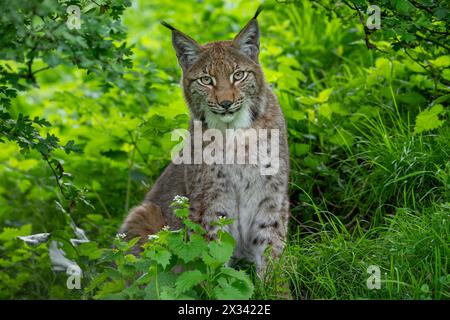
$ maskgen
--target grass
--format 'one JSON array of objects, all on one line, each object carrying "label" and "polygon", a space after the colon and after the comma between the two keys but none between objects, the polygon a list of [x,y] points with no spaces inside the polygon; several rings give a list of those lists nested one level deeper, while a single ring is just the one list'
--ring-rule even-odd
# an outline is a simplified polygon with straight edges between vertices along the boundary
[{"label": "grass", "polygon": [[[450,227],[450,208],[448,204],[416,212],[406,209],[399,208],[394,216],[386,218],[385,226],[371,229],[368,232],[357,226],[351,234],[337,218],[321,213],[325,220],[322,228],[319,232],[308,234],[297,233],[292,235],[284,256],[280,263],[275,265],[275,269],[281,270],[289,280],[293,298],[298,299],[450,299],[450,276],[448,275],[449,263],[446,257],[449,253]],[[367,268],[371,265],[379,266],[381,273],[381,289],[369,290],[366,284],[369,275]],[[273,279],[258,287],[257,298],[276,298],[275,280]]]},{"label": "grass", "polygon": [[[366,119],[355,126],[355,137],[359,137],[357,145],[347,149],[346,158],[340,160],[336,170],[348,173],[344,192],[332,198],[329,193],[326,200],[337,202],[344,208],[356,208],[348,212],[323,210],[324,205],[298,185],[293,182],[292,189],[304,193],[307,200],[305,206],[315,213],[309,221],[302,221],[301,212],[296,215],[304,227],[292,227],[290,239],[287,244],[283,259],[273,268],[289,280],[293,298],[298,299],[450,299],[449,253],[450,233],[450,209],[449,196],[450,180],[448,144],[450,135],[447,128],[442,128],[437,134],[420,136],[413,134],[402,118],[392,112],[372,119]],[[378,266],[381,272],[381,289],[369,290],[366,284],[369,274],[366,269],[371,265]],[[275,290],[277,279],[273,277],[258,287],[258,298],[277,298]]]}]

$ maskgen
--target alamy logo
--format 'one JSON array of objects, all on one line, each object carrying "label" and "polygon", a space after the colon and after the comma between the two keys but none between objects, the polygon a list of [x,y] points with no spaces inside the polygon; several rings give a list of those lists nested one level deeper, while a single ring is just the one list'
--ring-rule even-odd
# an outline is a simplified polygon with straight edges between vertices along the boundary
[{"label": "alamy logo", "polygon": [[66,11],[68,15],[68,17],[66,23],[67,27],[71,30],[76,29],[80,29],[81,27],[81,12],[80,7],[79,7],[75,5],[69,5]]},{"label": "alamy logo", "polygon": [[376,29],[380,29],[381,27],[381,11],[379,6],[375,5],[370,5],[367,9],[367,13],[368,17],[366,23],[366,27],[371,30]]},{"label": "alamy logo", "polygon": [[176,145],[171,152],[172,160],[173,164],[205,164],[209,165],[218,164],[244,164],[259,165],[261,175],[272,175],[277,173],[279,169],[279,157],[280,133],[278,129],[229,129],[225,130],[225,138],[222,131],[215,129],[208,129],[203,132],[202,126],[202,122],[194,120],[193,137],[188,130],[182,129],[172,130],[171,141],[177,141],[181,138],[183,141]]},{"label": "alamy logo", "polygon": [[75,265],[69,265],[67,268],[66,273],[68,276],[66,283],[67,288],[70,290],[77,289],[81,289],[81,280],[82,272],[79,266]]},{"label": "alamy logo", "polygon": [[371,275],[367,278],[367,288],[370,290],[378,289],[377,290],[381,289],[381,272],[379,266],[374,265],[370,265],[367,269],[367,273]]}]

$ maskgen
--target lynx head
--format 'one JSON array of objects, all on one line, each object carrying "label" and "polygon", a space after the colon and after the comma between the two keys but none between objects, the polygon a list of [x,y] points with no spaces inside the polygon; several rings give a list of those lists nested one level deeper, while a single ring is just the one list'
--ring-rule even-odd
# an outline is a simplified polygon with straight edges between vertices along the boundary
[{"label": "lynx head", "polygon": [[192,114],[195,120],[206,121],[209,128],[245,128],[250,127],[254,119],[263,112],[264,102],[261,93],[264,89],[265,83],[261,68],[258,61],[260,32],[257,17],[262,9],[258,9],[257,13],[237,35],[233,40],[212,42],[204,45],[198,44],[195,40],[164,22],[164,25],[172,30],[172,41],[178,60],[183,72],[183,92]]}]

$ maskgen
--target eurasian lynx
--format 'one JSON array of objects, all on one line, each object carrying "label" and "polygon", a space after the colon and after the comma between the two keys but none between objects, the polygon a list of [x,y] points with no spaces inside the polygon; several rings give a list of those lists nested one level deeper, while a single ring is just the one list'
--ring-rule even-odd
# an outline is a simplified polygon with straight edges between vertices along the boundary
[{"label": "eurasian lynx", "polygon": [[191,116],[190,131],[193,137],[194,121],[199,121],[204,130],[215,129],[223,132],[228,129],[242,129],[241,133],[250,130],[268,129],[270,135],[270,130],[279,130],[279,147],[278,170],[272,175],[262,175],[260,170],[263,165],[267,168],[271,164],[169,164],[146,197],[142,204],[132,209],[120,230],[130,238],[140,236],[144,242],[150,234],[155,233],[165,225],[178,229],[181,223],[173,214],[170,204],[176,195],[182,195],[189,198],[191,219],[202,224],[207,231],[209,237],[214,237],[216,230],[212,222],[222,216],[235,219],[233,223],[227,226],[237,243],[233,258],[238,259],[242,258],[256,264],[258,273],[263,273],[265,269],[264,250],[270,245],[273,257],[279,257],[284,247],[289,216],[288,184],[289,170],[289,154],[285,121],[276,97],[265,81],[259,61],[259,44],[260,32],[257,20],[260,9],[232,41],[219,41],[201,45],[188,36],[166,23],[162,23],[172,31],[172,41],[178,60],[183,72],[182,84],[185,99],[189,107]]}]

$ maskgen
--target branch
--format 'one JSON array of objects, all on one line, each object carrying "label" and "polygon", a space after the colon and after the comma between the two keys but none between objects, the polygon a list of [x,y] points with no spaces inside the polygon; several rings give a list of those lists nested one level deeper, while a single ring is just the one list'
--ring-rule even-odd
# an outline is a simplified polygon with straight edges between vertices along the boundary
[{"label": "branch", "polygon": [[434,15],[433,11],[429,8],[425,6],[424,6],[416,1],[412,0],[409,0],[410,3],[415,7],[419,9],[427,11],[427,12],[433,16]]},{"label": "branch", "polygon": [[369,50],[372,49],[378,50],[381,51],[381,50],[377,48],[374,44],[370,42],[369,36],[370,34],[370,30],[366,27],[364,16],[357,6],[355,5],[352,6],[348,1],[343,0],[344,4],[345,4],[351,9],[356,11],[359,17],[360,23],[362,24],[364,32],[364,38],[366,46]]},{"label": "branch", "polygon": [[416,33],[414,35],[424,41],[429,41],[440,47],[441,47],[447,50],[448,51],[450,51],[450,47],[446,46],[446,45],[439,42],[435,40],[430,37],[426,38]]},{"label": "branch", "polygon": [[49,166],[54,176],[56,182],[63,196],[65,197],[65,194],[63,186],[60,183],[60,178],[53,167],[50,161],[49,160],[48,156],[44,155],[41,151],[41,154]]},{"label": "branch", "polygon": [[135,141],[135,140],[131,132],[132,131],[127,130],[128,135],[130,136],[132,145],[133,145],[140,156],[147,166],[149,165],[147,159],[143,154],[137,145],[137,141]]}]

